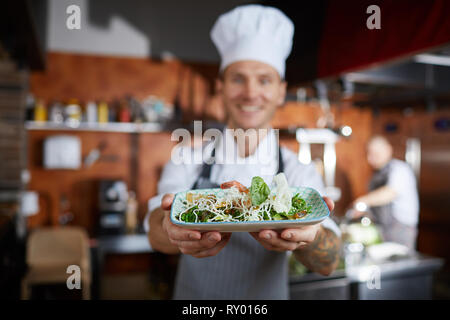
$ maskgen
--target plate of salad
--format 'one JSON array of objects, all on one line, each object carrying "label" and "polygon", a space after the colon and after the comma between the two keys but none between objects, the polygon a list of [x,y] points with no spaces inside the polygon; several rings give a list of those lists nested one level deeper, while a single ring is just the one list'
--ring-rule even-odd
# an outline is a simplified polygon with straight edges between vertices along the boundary
[{"label": "plate of salad", "polygon": [[253,232],[265,229],[279,229],[292,228],[319,223],[330,215],[328,207],[317,190],[307,187],[289,187],[284,172],[274,176],[272,189],[268,186],[262,178],[258,176],[253,177],[249,189],[236,181],[225,182],[219,188],[190,190],[176,193],[171,210],[171,221],[181,227],[203,231],[212,231],[235,232],[239,231]]}]

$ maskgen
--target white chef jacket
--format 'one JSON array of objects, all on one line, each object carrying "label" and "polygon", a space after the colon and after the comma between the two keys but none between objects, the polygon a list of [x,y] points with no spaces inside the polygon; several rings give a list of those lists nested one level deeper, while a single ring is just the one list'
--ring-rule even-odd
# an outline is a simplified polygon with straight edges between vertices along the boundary
[{"label": "white chef jacket", "polygon": [[[238,155],[236,142],[230,130],[225,128],[223,138],[217,144],[215,161],[211,171],[211,181],[219,185],[227,181],[236,180],[246,186],[250,186],[252,178],[256,176],[262,177],[269,186],[278,168],[278,138],[274,130],[270,130],[266,137],[261,140],[255,152],[247,158],[243,158]],[[148,218],[151,212],[161,205],[161,201],[164,194],[185,191],[191,188],[201,173],[202,163],[194,163],[194,159],[201,159],[205,160],[209,158],[214,147],[214,143],[210,143],[203,148],[178,147],[178,150],[171,154],[180,155],[177,159],[172,158],[164,167],[158,186],[158,194],[149,200],[147,216],[144,221],[144,231],[149,232]],[[322,196],[324,192],[324,184],[322,178],[313,164],[305,165],[299,162],[296,154],[287,148],[281,147],[285,173],[289,186],[296,187],[310,187],[316,189]],[[323,227],[331,230],[340,237],[341,233],[338,227],[328,216],[322,223]],[[186,160],[179,164],[180,160]]]},{"label": "white chef jacket", "polygon": [[410,166],[406,162],[396,159],[392,159],[389,163],[390,167],[387,184],[391,188],[396,191],[396,196],[392,203],[392,212],[395,218],[402,223],[411,226],[417,226],[419,218],[419,201],[415,175]]}]

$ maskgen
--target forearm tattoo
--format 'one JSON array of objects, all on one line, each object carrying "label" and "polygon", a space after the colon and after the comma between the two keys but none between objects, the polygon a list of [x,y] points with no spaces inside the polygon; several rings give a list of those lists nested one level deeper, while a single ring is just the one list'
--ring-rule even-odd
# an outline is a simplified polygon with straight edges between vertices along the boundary
[{"label": "forearm tattoo", "polygon": [[341,240],[332,230],[321,228],[317,235],[315,240],[305,248],[294,251],[294,254],[297,259],[311,271],[323,274],[330,274],[337,266],[339,262],[340,254]]}]

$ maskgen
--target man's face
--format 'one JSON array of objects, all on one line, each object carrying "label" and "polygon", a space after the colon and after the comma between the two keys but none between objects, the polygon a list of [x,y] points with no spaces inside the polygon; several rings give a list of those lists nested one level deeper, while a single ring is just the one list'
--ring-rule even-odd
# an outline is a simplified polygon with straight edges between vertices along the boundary
[{"label": "man's face", "polygon": [[241,128],[245,130],[251,128],[258,129],[270,127],[271,120],[275,112],[276,108],[284,102],[286,91],[286,83],[280,79],[278,72],[271,65],[256,61],[239,61],[228,66],[224,71],[222,79],[218,81],[217,89],[222,95],[227,115],[227,125],[231,128]]},{"label": "man's face", "polygon": [[378,142],[370,142],[367,148],[367,159],[370,166],[376,170],[383,168],[391,159],[392,155],[392,148],[388,145],[384,143]]}]

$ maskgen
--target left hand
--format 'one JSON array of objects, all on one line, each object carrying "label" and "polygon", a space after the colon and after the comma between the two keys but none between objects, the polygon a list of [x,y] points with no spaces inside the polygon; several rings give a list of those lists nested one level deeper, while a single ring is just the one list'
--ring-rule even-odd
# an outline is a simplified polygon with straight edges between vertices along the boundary
[{"label": "left hand", "polygon": [[[270,230],[265,229],[258,232],[252,232],[250,233],[265,249],[281,252],[307,248],[306,247],[315,240],[317,234],[321,229],[321,224],[311,225],[303,226],[298,228],[284,229],[282,231]],[[323,198],[331,212],[334,208],[334,203],[329,197],[323,197]]]}]

